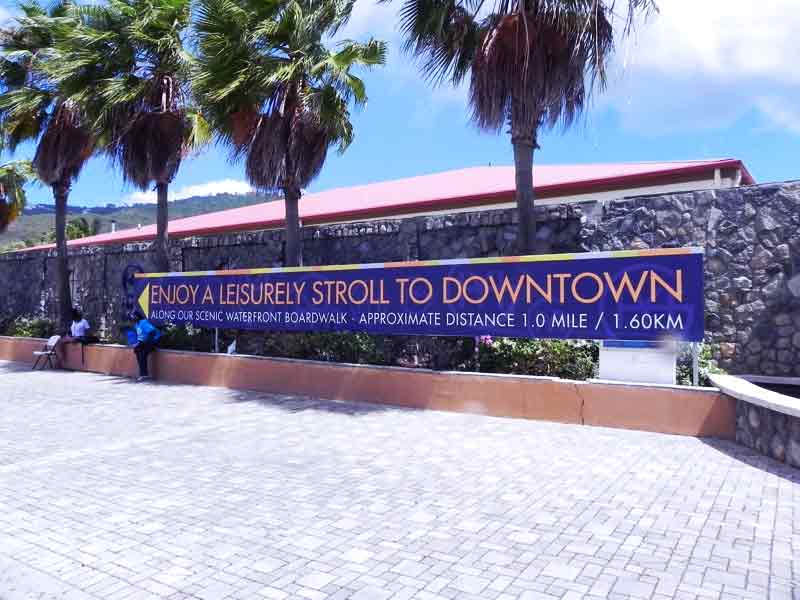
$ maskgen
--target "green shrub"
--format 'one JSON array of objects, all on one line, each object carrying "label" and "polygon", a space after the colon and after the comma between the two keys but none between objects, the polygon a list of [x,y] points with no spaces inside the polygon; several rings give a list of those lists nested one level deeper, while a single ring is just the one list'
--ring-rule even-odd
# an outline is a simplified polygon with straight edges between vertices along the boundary
[{"label": "green shrub", "polygon": [[471,338],[432,336],[389,336],[347,332],[314,332],[308,333],[271,333],[266,335],[262,343],[253,349],[252,334],[244,334],[249,339],[243,344],[240,335],[239,348],[269,356],[349,363],[431,368],[441,370],[472,370],[474,366],[475,340]]},{"label": "green shrub", "polygon": [[440,370],[473,371],[477,370],[476,337],[459,337],[427,336],[425,337],[415,338],[413,349],[416,359],[423,365],[429,368]]},{"label": "green shrub", "polygon": [[[161,335],[159,346],[168,349],[207,352],[213,351],[214,335],[213,330],[199,328],[189,324],[170,324],[160,327]],[[126,338],[123,343],[128,343]]]},{"label": "green shrub", "polygon": [[[725,371],[718,367],[713,358],[713,347],[708,344],[700,344],[698,352],[698,371],[699,369],[698,385],[706,387],[713,387],[709,379],[709,374],[718,373],[724,373]],[[679,353],[677,361],[677,383],[680,385],[692,385],[693,372],[691,344],[682,344]]]},{"label": "green shrub", "polygon": [[56,325],[50,320],[45,318],[21,316],[11,321],[5,328],[5,334],[10,336],[21,337],[48,338],[56,333]]},{"label": "green shrub", "polygon": [[478,363],[480,372],[523,374],[528,375],[551,376],[567,379],[582,380],[594,377],[599,353],[598,343],[585,341],[525,339],[502,338],[496,339],[486,336],[480,339],[478,354]]},{"label": "green shrub", "polygon": [[279,333],[269,334],[264,338],[263,353],[269,356],[349,363],[387,365],[391,364],[395,349],[393,344],[384,337],[360,333],[338,332],[310,332],[306,333]]},{"label": "green shrub", "polygon": [[240,353],[250,353],[278,357],[349,363],[429,368],[439,370],[471,371],[552,376],[573,379],[586,379],[594,376],[598,357],[598,345],[593,342],[553,340],[501,339],[493,341],[488,338],[433,336],[386,336],[347,332],[325,333],[318,332],[300,333],[274,332],[261,337],[256,332],[243,332],[238,337],[237,348]]}]

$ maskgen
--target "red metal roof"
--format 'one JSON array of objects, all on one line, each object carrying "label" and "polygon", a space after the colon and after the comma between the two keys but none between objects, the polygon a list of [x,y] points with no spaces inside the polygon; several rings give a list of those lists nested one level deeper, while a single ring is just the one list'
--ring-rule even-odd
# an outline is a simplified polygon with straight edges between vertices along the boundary
[{"label": "red metal roof", "polygon": [[[300,216],[304,225],[349,220],[383,217],[419,212],[450,210],[513,200],[515,187],[514,168],[510,166],[469,168],[390,181],[329,190],[305,195],[300,202]],[[533,173],[537,197],[541,198],[670,183],[705,173],[711,179],[714,168],[741,168],[742,184],[754,184],[753,179],[741,161],[733,159],[695,161],[570,165],[535,165]],[[274,228],[282,226],[284,219],[283,202],[274,201],[170,221],[168,229],[170,237],[180,238],[198,235]],[[137,229],[129,229],[69,241],[69,246],[115,244],[154,239],[156,232],[155,224]],[[28,249],[51,248],[52,244]]]}]

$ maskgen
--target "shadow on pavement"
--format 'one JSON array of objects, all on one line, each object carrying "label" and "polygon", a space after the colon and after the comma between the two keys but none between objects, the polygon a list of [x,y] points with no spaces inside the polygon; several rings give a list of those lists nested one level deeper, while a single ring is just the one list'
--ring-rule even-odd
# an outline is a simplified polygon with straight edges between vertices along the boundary
[{"label": "shadow on pavement", "polygon": [[4,361],[0,361],[0,373],[7,372],[29,372],[33,373],[40,372],[39,370],[35,371],[32,370],[32,365],[24,363],[16,362]]},{"label": "shadow on pavement", "polygon": [[722,440],[714,438],[699,438],[703,443],[713,448],[719,452],[755,468],[794,483],[800,483],[800,469],[778,461],[770,457],[761,454],[751,449],[730,440]]},{"label": "shadow on pavement", "polygon": [[[101,378],[102,383],[107,383],[115,385],[124,384],[136,384],[136,377],[130,377],[115,375],[109,375],[96,373],[94,374]],[[152,380],[147,383],[158,383],[156,380]],[[146,385],[143,381],[140,385]]]},{"label": "shadow on pavement", "polygon": [[[225,397],[222,401],[240,403],[253,403],[294,413],[309,411],[319,411],[354,416],[392,411],[400,411],[415,410],[410,408],[358,402],[339,401],[287,394],[272,394],[263,392],[222,388],[217,388]],[[172,382],[164,382],[154,379],[143,382],[136,382],[136,378],[97,373],[93,373],[101,383],[116,385],[133,385],[144,388],[155,385],[165,385],[190,389],[197,386]],[[80,371],[53,369],[32,371],[30,364],[0,361],[0,376],[4,373],[59,374],[84,373]]]},{"label": "shadow on pavement", "polygon": [[366,403],[320,399],[304,396],[299,396],[284,394],[271,394],[252,391],[229,390],[229,402],[250,402],[293,413],[308,411],[319,411],[354,416],[383,412],[413,410],[401,407]]}]

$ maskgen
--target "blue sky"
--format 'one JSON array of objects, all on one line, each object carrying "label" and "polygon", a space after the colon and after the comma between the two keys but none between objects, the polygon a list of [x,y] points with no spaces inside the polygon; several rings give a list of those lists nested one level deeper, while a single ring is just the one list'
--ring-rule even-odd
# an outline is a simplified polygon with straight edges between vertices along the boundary
[{"label": "blue sky", "polygon": [[[800,19],[791,0],[726,0],[662,0],[661,14],[638,26],[635,36],[618,45],[615,66],[606,92],[596,95],[583,119],[566,132],[552,131],[542,136],[535,161],[548,164],[569,163],[652,161],[728,157],[741,158],[759,182],[800,179],[800,70],[795,57],[800,56]],[[310,185],[310,191],[486,164],[512,164],[509,136],[480,133],[468,120],[464,89],[433,88],[422,82],[408,58],[398,51],[399,37],[395,29],[397,5],[377,5],[368,0],[360,0],[345,36],[361,40],[371,35],[389,41],[391,48],[388,67],[364,75],[369,96],[368,106],[354,114],[356,139],[343,157],[332,151],[320,176]],[[213,148],[184,162],[171,188],[178,198],[197,192],[246,190],[242,165],[229,165],[224,150]],[[146,199],[148,194],[135,193],[102,159],[93,159],[82,174],[71,195],[71,204],[92,205]],[[52,201],[48,190],[32,188],[28,198],[34,203]],[[17,154],[21,157],[31,151],[24,149]]]}]

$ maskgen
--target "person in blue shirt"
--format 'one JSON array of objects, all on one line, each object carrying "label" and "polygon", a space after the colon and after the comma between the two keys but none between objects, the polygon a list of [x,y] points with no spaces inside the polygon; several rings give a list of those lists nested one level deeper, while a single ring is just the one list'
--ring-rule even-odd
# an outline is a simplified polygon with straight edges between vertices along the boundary
[{"label": "person in blue shirt", "polygon": [[141,311],[137,311],[135,317],[135,322],[136,343],[133,348],[137,358],[140,374],[137,381],[142,381],[151,379],[148,370],[148,356],[156,347],[161,335],[160,331],[151,323],[149,322]]}]

